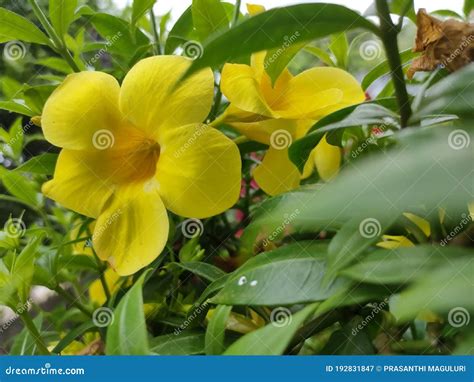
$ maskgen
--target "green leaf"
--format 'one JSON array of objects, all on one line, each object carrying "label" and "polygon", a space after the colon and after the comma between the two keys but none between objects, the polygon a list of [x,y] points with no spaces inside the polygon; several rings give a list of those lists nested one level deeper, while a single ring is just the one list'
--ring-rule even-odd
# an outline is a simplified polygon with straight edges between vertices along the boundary
[{"label": "green leaf", "polygon": [[[374,101],[348,107],[335,112],[323,118],[314,125],[304,137],[292,143],[289,149],[289,154],[290,158],[297,166],[302,171],[309,155],[323,137],[325,133],[334,133],[338,130],[344,129],[350,127],[375,124],[399,128],[399,119],[398,115]],[[336,142],[331,142],[330,136],[328,136],[328,143],[339,144]]]},{"label": "green leaf", "polygon": [[75,12],[77,5],[77,0],[49,0],[49,13],[52,25],[59,36],[63,38],[65,34],[67,34],[69,26],[73,21],[75,17]]},{"label": "green leaf", "polygon": [[402,292],[391,307],[391,311],[399,321],[406,321],[412,319],[422,310],[431,310],[438,313],[442,313],[453,312],[453,310],[474,312],[474,301],[472,298],[472,293],[468,292],[472,290],[472,276],[474,273],[474,260],[471,254],[459,258],[446,260],[443,265],[428,273],[413,285],[413,286]]},{"label": "green leaf", "polygon": [[12,152],[12,157],[16,159],[16,160],[20,159],[22,152],[24,140],[24,128],[22,124],[22,118],[17,118],[14,122],[9,131],[9,141],[7,142]]},{"label": "green leaf", "polygon": [[325,244],[309,242],[303,242],[285,246],[269,252],[262,253],[248,261],[231,275],[221,291],[210,301],[217,304],[234,305],[284,305],[324,300],[345,287],[348,283],[341,279],[337,279],[328,286],[323,286],[322,282],[326,271],[326,252],[327,248]]},{"label": "green leaf", "polygon": [[[407,17],[416,24],[416,15],[414,7],[414,0],[388,0],[389,5],[391,13],[398,15],[402,17]],[[376,10],[375,1],[367,10],[364,14],[364,16],[376,16],[377,14]]]},{"label": "green leaf", "polygon": [[208,355],[218,355],[222,354],[225,349],[224,343],[226,326],[230,313],[232,309],[232,306],[218,305],[215,310],[208,324],[205,337],[205,353]]},{"label": "green leaf", "polygon": [[17,172],[24,172],[45,175],[53,175],[58,157],[58,154],[44,153],[32,158],[26,162],[19,166],[13,171]]},{"label": "green leaf", "polygon": [[[295,35],[289,36],[282,46],[268,51],[265,57],[264,63],[264,67],[266,71],[272,80],[272,84],[274,84],[280,75],[299,51],[304,48],[307,42],[297,43],[297,36],[299,36],[299,32],[295,32]],[[291,42],[294,37],[295,41]]]},{"label": "green leaf", "polygon": [[34,266],[35,262],[35,258],[38,248],[42,240],[40,235],[31,240],[28,244],[21,252],[15,260],[13,268],[11,272],[12,280],[16,287],[19,298],[21,303],[27,303],[35,268]]},{"label": "green leaf", "polygon": [[143,299],[142,290],[145,277],[147,272],[145,272],[123,297],[114,312],[114,320],[107,330],[106,355],[145,355],[150,354],[147,329],[143,307]]},{"label": "green leaf", "polygon": [[[9,355],[33,355],[37,354],[36,351],[37,346],[35,340],[26,327],[19,334],[15,336]],[[37,328],[42,328],[43,318],[40,313],[33,321]]]},{"label": "green leaf", "polygon": [[305,46],[305,51],[315,56],[316,57],[325,64],[331,67],[335,67],[337,65],[336,64],[328,53],[322,49],[318,47],[310,46],[306,47]]},{"label": "green leaf", "polygon": [[396,215],[387,221],[381,221],[381,219],[372,218],[364,220],[356,219],[352,219],[346,222],[332,239],[328,248],[328,256],[327,254],[328,263],[327,278],[332,277],[338,273],[338,271],[344,268],[351,263],[369,247],[379,241],[382,235],[388,227],[396,219]]},{"label": "green leaf", "polygon": [[0,24],[0,43],[16,40],[47,45],[49,44],[49,39],[44,33],[31,22],[25,18],[15,13],[3,8],[0,8],[0,20],[3,20]]},{"label": "green leaf", "polygon": [[195,60],[185,76],[188,76],[202,68],[210,66],[217,67],[226,62],[231,62],[255,52],[277,48],[283,44],[286,36],[290,36],[299,31],[300,36],[298,41],[303,42],[325,37],[335,33],[357,28],[363,28],[377,34],[378,30],[376,26],[355,12],[343,6],[330,4],[301,4],[292,6],[272,9],[245,20],[234,27],[210,39],[204,47],[202,57]]},{"label": "green leaf", "polygon": [[370,355],[374,354],[374,348],[366,328],[362,330],[358,331],[354,334],[353,327],[350,323],[345,325],[342,329],[336,330],[331,336],[327,342],[326,346],[321,350],[321,354],[334,355]]},{"label": "green leaf", "polygon": [[[365,90],[375,81],[381,77],[390,73],[390,67],[387,59],[379,64],[367,73],[363,79],[361,84],[364,90]],[[409,49],[404,51],[400,52],[400,56],[402,63],[407,63],[405,62],[412,60],[418,54],[412,51],[412,49]]]},{"label": "green leaf", "polygon": [[63,350],[71,343],[77,338],[81,336],[92,329],[96,329],[96,326],[93,321],[86,321],[77,327],[69,331],[67,335],[64,336],[54,348],[51,352],[55,354],[60,354],[62,350]]},{"label": "green leaf", "polygon": [[213,282],[227,274],[220,269],[208,263],[200,262],[195,261],[195,262],[176,263],[172,263],[172,264],[195,274],[209,281]]},{"label": "green leaf", "polygon": [[192,9],[190,5],[185,11],[176,22],[170,31],[167,38],[165,46],[165,54],[172,54],[176,49],[179,46],[184,42],[189,41],[193,28]]},{"label": "green leaf", "polygon": [[30,206],[36,207],[39,205],[40,197],[36,190],[36,184],[23,176],[13,171],[5,172],[1,177],[3,184],[9,193],[24,202]]},{"label": "green leaf", "polygon": [[282,318],[282,320],[277,320],[269,324],[242,337],[230,346],[224,353],[226,355],[279,355],[283,353],[296,333],[299,328],[315,310],[318,304],[311,304],[295,314],[291,314],[289,310],[285,308],[275,308],[279,310],[274,310],[276,318]]},{"label": "green leaf", "polygon": [[103,13],[97,13],[92,16],[91,21],[94,26],[100,35],[109,42],[106,51],[116,53],[129,58],[141,46],[149,44],[149,40],[137,27],[135,30],[135,34],[133,36],[127,22],[117,17]]},{"label": "green leaf", "polygon": [[204,352],[205,334],[192,331],[184,331],[177,334],[170,334],[157,337],[151,340],[151,351],[159,355],[188,355],[203,354]]},{"label": "green leaf", "polygon": [[463,12],[467,19],[474,8],[474,0],[464,0],[463,11]]},{"label": "green leaf", "polygon": [[474,75],[474,63],[472,63],[462,69],[451,74],[438,82],[432,86],[426,91],[425,96],[421,101],[419,108],[414,114],[411,119],[412,123],[418,121],[425,116],[440,114],[454,114],[459,116],[474,117],[474,111],[471,100],[474,98],[474,84],[471,80]]},{"label": "green leaf", "polygon": [[469,255],[468,251],[461,248],[451,247],[445,247],[426,245],[419,245],[412,248],[400,248],[392,250],[381,249],[371,253],[358,263],[342,271],[341,274],[354,280],[380,284],[404,284],[425,277],[426,273],[431,273],[435,267],[441,266],[445,262],[447,258],[452,259],[464,255]]},{"label": "green leaf", "polygon": [[472,198],[471,190],[472,152],[468,145],[453,146],[453,135],[462,133],[466,141],[473,141],[473,130],[467,127],[463,129],[435,128],[431,127],[424,129],[405,130],[399,137],[399,145],[384,152],[359,159],[354,165],[350,161],[336,178],[322,187],[316,186],[308,187],[271,199],[262,205],[253,221],[247,228],[241,241],[254,244],[261,232],[272,232],[282,225],[282,216],[299,211],[291,222],[293,230],[308,228],[314,231],[333,229],[338,229],[348,220],[354,218],[365,219],[375,217],[381,219],[385,216],[397,216],[412,209],[416,206],[421,206],[435,217],[440,206],[453,213],[464,212],[467,204]]},{"label": "green leaf", "polygon": [[36,64],[47,67],[54,70],[65,74],[69,74],[72,73],[72,70],[66,61],[60,58],[56,57],[47,57],[45,58],[41,58],[36,60]]},{"label": "green leaf", "polygon": [[151,9],[156,1],[157,0],[133,0],[132,10],[131,25],[134,26],[137,22],[145,13]]},{"label": "green leaf", "polygon": [[32,117],[33,116],[35,115],[35,112],[30,109],[29,107],[22,103],[17,102],[17,101],[12,100],[10,101],[0,101],[0,109],[5,110]]},{"label": "green leaf", "polygon": [[347,38],[346,33],[342,32],[342,33],[335,34],[331,36],[330,49],[335,57],[337,62],[337,66],[343,69],[347,69],[347,62],[348,56],[349,46]]},{"label": "green leaf", "polygon": [[229,27],[229,21],[225,9],[220,0],[193,0],[191,8],[192,10],[192,18],[194,27],[201,41],[204,41],[207,37],[216,32]]}]

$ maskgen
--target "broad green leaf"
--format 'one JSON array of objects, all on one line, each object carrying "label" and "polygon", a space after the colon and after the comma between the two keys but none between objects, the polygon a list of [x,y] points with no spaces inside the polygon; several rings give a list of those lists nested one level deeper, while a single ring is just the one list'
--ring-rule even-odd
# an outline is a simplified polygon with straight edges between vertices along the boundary
[{"label": "broad green leaf", "polygon": [[229,22],[226,11],[220,0],[193,0],[191,8],[192,10],[192,18],[194,27],[201,41],[204,41],[207,37],[220,30],[228,28]]},{"label": "broad green leaf", "polygon": [[20,159],[22,152],[24,141],[24,135],[25,129],[22,123],[22,119],[18,117],[10,128],[8,145],[11,149],[12,153],[12,157],[16,159],[16,160]]},{"label": "broad green leaf", "polygon": [[35,207],[39,205],[40,197],[36,190],[36,184],[18,173],[11,171],[2,174],[1,179],[3,184],[9,193],[27,204],[31,206]]},{"label": "broad green leaf", "polygon": [[397,217],[392,215],[392,218],[384,221],[380,219],[372,218],[364,220],[358,219],[352,219],[345,223],[329,243],[327,259],[328,264],[327,277],[332,277],[338,273],[338,271],[342,269],[351,263],[369,247],[379,241],[382,235],[388,227]]},{"label": "broad green leaf", "polygon": [[218,305],[209,321],[206,332],[205,339],[205,353],[208,355],[221,355],[225,348],[224,342],[226,326],[229,315],[232,309],[232,306],[222,305]]},{"label": "broad green leaf", "polygon": [[60,354],[63,350],[77,338],[81,336],[92,329],[96,329],[96,326],[92,320],[83,323],[77,327],[69,331],[59,342],[51,352],[55,354]]},{"label": "broad green leaf", "polygon": [[19,166],[13,171],[18,172],[23,172],[39,174],[46,175],[53,175],[56,164],[58,158],[58,154],[44,153],[32,158],[26,162]]},{"label": "broad green leaf", "polygon": [[113,313],[114,319],[107,331],[106,352],[107,355],[145,355],[150,354],[147,329],[143,307],[143,299],[142,290],[146,271],[123,297]]},{"label": "broad green leaf", "polygon": [[342,32],[342,33],[335,34],[331,36],[330,49],[332,53],[333,53],[335,57],[337,62],[337,66],[343,69],[347,69],[347,62],[349,46],[347,38],[346,33]]},{"label": "broad green leaf", "polygon": [[419,109],[416,110],[411,120],[415,122],[421,119],[425,116],[439,114],[453,114],[472,118],[474,115],[474,111],[471,100],[474,98],[474,84],[471,80],[474,75],[474,62],[464,68],[449,75],[432,86],[426,91],[425,96],[421,101]]},{"label": "broad green leaf", "polygon": [[44,66],[59,72],[66,74],[68,74],[72,73],[72,70],[66,61],[60,58],[56,57],[45,57],[47,58],[42,58],[35,60],[38,65]]},{"label": "broad green leaf", "polygon": [[411,287],[401,293],[391,307],[391,312],[401,321],[406,321],[412,319],[422,310],[430,310],[439,313],[446,313],[451,312],[452,316],[455,310],[461,311],[464,314],[468,312],[474,313],[474,300],[472,297],[472,276],[474,273],[474,260],[471,254],[447,261],[441,266],[421,278]]},{"label": "broad green leaf", "polygon": [[474,0],[464,0],[463,11],[463,12],[467,19],[474,8]]},{"label": "broad green leaf", "polygon": [[469,251],[461,248],[451,247],[445,247],[426,245],[418,245],[418,246],[406,248],[401,248],[390,250],[381,249],[369,254],[361,261],[342,271],[341,274],[357,281],[362,281],[371,283],[384,284],[397,283],[402,284],[423,278],[434,270],[434,268],[442,266],[447,260],[464,255],[469,255]]},{"label": "broad green leaf", "polygon": [[262,328],[256,330],[242,337],[230,346],[224,353],[224,355],[278,355],[282,354],[299,328],[314,312],[318,304],[316,303],[308,306],[293,315],[290,310],[283,308],[275,308],[280,310],[278,311],[274,310],[276,320]]},{"label": "broad green leaf", "polygon": [[330,135],[338,130],[344,129],[350,127],[375,124],[382,125],[388,128],[399,128],[399,117],[392,111],[374,102],[370,102],[348,107],[331,114],[317,122],[309,131],[307,135],[296,141],[290,146],[289,153],[290,158],[297,166],[302,171],[309,155],[326,133],[329,133],[328,142],[334,144],[340,144],[337,142],[332,142]]},{"label": "broad green leaf", "polygon": [[49,13],[51,22],[55,30],[62,39],[66,33],[67,34],[69,26],[73,21],[75,17],[75,12],[77,5],[77,0],[49,0]]},{"label": "broad green leaf", "polygon": [[318,58],[318,59],[327,65],[331,67],[335,67],[337,65],[336,64],[328,53],[322,49],[318,47],[311,46],[307,46],[304,50],[311,54]]},{"label": "broad green leaf", "polygon": [[348,323],[342,328],[334,332],[329,339],[325,347],[321,350],[321,354],[332,355],[369,355],[374,354],[374,348],[371,340],[367,332],[367,327],[354,333],[352,325],[357,325],[354,323]]},{"label": "broad green leaf", "polygon": [[47,45],[49,44],[49,40],[47,36],[29,20],[15,13],[3,8],[0,8],[0,43],[16,40]]},{"label": "broad green leaf", "polygon": [[141,32],[139,28],[135,28],[135,35],[132,35],[128,23],[122,19],[105,13],[98,13],[93,15],[91,19],[92,23],[102,37],[108,40],[107,51],[117,53],[123,56],[129,57],[141,46],[149,44],[149,39]]},{"label": "broad green leaf", "polygon": [[217,304],[234,305],[284,305],[324,300],[336,293],[348,285],[344,279],[337,279],[328,285],[323,285],[323,278],[326,272],[326,254],[327,248],[325,244],[309,242],[302,242],[281,247],[273,251],[262,253],[248,261],[231,275],[220,292],[210,301]]},{"label": "broad green leaf", "polygon": [[464,20],[463,16],[462,16],[456,12],[448,9],[441,9],[430,13],[433,15],[437,15],[446,18],[456,18],[462,20]]},{"label": "broad green leaf", "polygon": [[[390,67],[387,59],[379,64],[367,73],[363,79],[361,84],[364,90],[365,90],[375,81],[381,77],[390,73]],[[404,51],[400,52],[400,57],[403,64],[404,64],[416,57],[417,53],[413,52],[412,49],[409,49]]]},{"label": "broad green leaf", "polygon": [[205,335],[202,333],[191,331],[184,331],[177,334],[170,334],[156,337],[151,340],[151,351],[159,355],[190,355],[203,354],[204,352]]},{"label": "broad green leaf", "polygon": [[165,54],[172,54],[176,49],[179,46],[184,42],[188,41],[193,31],[193,27],[192,10],[190,5],[185,11],[176,22],[170,31],[167,38],[165,46]]},{"label": "broad green leaf", "polygon": [[[307,42],[297,43],[297,35],[295,35],[288,37],[282,46],[268,51],[265,57],[264,63],[264,67],[271,79],[273,84],[274,84],[280,75],[299,51],[307,44]],[[291,42],[291,38],[295,38],[295,42]]]},{"label": "broad green leaf", "polygon": [[133,0],[132,10],[131,25],[135,25],[140,18],[148,11],[152,8],[156,0]]},{"label": "broad green leaf", "polygon": [[306,228],[315,231],[333,229],[338,229],[348,220],[354,218],[366,219],[368,218],[399,215],[412,209],[417,206],[421,206],[435,217],[440,206],[454,214],[464,212],[467,204],[472,200],[472,165],[472,151],[469,146],[452,138],[456,134],[461,134],[466,142],[473,140],[473,131],[469,128],[459,129],[430,127],[425,129],[409,129],[398,134],[399,144],[382,153],[372,155],[348,164],[334,180],[321,186],[315,185],[274,198],[262,204],[254,220],[247,228],[242,239],[246,245],[254,245],[257,237],[263,232],[270,233],[282,225],[282,216],[300,211],[290,223],[295,230]]},{"label": "broad green leaf", "polygon": [[226,273],[220,269],[210,264],[202,262],[197,262],[173,263],[172,264],[195,274],[209,281],[213,282],[225,275]]},{"label": "broad green leaf", "polygon": [[29,108],[29,107],[22,103],[20,103],[14,100],[10,100],[12,101],[0,101],[0,109],[5,110],[32,117],[33,116],[35,115],[35,112]]},{"label": "broad green leaf", "polygon": [[41,243],[41,235],[31,240],[25,248],[21,252],[15,260],[14,266],[11,272],[12,282],[15,284],[19,298],[19,301],[23,304],[27,303],[35,268],[35,258],[38,248]]},{"label": "broad green leaf", "polygon": [[231,62],[255,52],[277,48],[284,43],[285,37],[290,36],[298,32],[300,36],[298,42],[309,41],[328,36],[332,34],[357,28],[362,28],[378,34],[378,29],[371,22],[362,17],[357,13],[343,6],[330,4],[315,4],[302,4],[286,7],[272,9],[243,21],[234,27],[210,39],[204,47],[202,57],[195,60],[186,74],[188,76],[202,68],[210,66],[216,67],[226,62]]}]

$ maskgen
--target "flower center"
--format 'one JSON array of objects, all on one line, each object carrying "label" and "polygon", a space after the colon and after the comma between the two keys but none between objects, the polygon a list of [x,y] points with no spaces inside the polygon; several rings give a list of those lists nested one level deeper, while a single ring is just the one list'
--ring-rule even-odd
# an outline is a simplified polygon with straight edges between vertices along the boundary
[{"label": "flower center", "polygon": [[112,178],[116,183],[123,183],[140,182],[145,181],[151,178],[155,175],[157,163],[160,155],[160,147],[158,143],[152,139],[130,135],[127,138],[127,142],[123,142],[119,145],[114,150],[110,150],[110,160],[114,167]]}]

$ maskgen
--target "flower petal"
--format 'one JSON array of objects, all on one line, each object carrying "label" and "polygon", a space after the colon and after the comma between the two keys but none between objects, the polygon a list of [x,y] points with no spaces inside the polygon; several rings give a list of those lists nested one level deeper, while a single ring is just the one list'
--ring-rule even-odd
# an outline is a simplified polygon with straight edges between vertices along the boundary
[{"label": "flower petal", "polygon": [[121,187],[117,190],[104,210],[100,214],[95,227],[93,237],[93,243],[98,255],[102,260],[106,260],[119,275],[124,276],[132,274],[149,264],[160,255],[168,240],[169,226],[167,212],[156,188],[139,183]]},{"label": "flower petal", "polygon": [[272,147],[269,148],[261,164],[254,170],[253,175],[259,186],[269,195],[277,195],[294,189],[298,187],[300,182],[300,174],[297,168],[290,160],[288,156],[288,149],[278,150]]},{"label": "flower petal", "polygon": [[242,110],[269,117],[273,117],[274,115],[271,110],[265,99],[261,89],[258,77],[259,74],[250,66],[242,64],[226,64],[223,69],[221,80],[221,88],[222,92],[233,105]]},{"label": "flower petal", "polygon": [[168,130],[160,143],[162,150],[158,161],[156,178],[159,184],[160,194],[164,201],[167,208],[181,216],[197,218],[203,218],[215,215],[222,212],[231,207],[238,199],[240,190],[241,170],[241,160],[237,146],[221,132],[207,125],[201,124],[194,124]]},{"label": "flower petal", "polygon": [[101,173],[96,171],[97,164],[102,162],[101,156],[94,152],[78,151],[63,149],[60,153],[55,170],[53,179],[43,184],[42,191],[45,195],[67,208],[89,217],[95,218],[99,216],[100,212],[113,191],[112,185],[105,179]]},{"label": "flower petal", "polygon": [[120,89],[118,82],[110,75],[100,72],[82,72],[68,75],[65,80],[51,95],[45,103],[41,119],[42,128],[46,139],[54,145],[68,149],[81,150],[93,148],[93,138],[95,133],[100,130],[107,130],[112,132],[121,125],[121,117],[118,107],[118,100]]},{"label": "flower petal", "polygon": [[338,174],[341,162],[341,150],[338,146],[334,146],[328,143],[326,139],[326,135],[325,134],[316,147],[313,151],[313,158],[315,166],[321,179],[325,181],[329,180]]},{"label": "flower petal", "polygon": [[376,246],[387,249],[395,249],[405,247],[412,247],[414,246],[413,242],[404,236],[383,235],[383,241],[380,242],[376,244]]},{"label": "flower petal", "polygon": [[268,119],[265,120],[247,123],[237,122],[226,122],[231,126],[250,139],[268,145],[271,143],[273,133],[278,134],[278,131],[287,131],[291,137],[295,137],[298,126],[298,121],[278,119]]},{"label": "flower petal", "polygon": [[179,56],[156,56],[141,60],[129,71],[124,80],[120,94],[120,108],[123,114],[138,128],[146,130],[151,136],[156,137],[160,127],[178,127],[186,124],[203,122],[211,109],[214,93],[214,79],[212,70],[208,68],[195,74],[178,86],[178,82],[191,63],[189,59]]},{"label": "flower petal", "polygon": [[307,70],[289,80],[286,88],[282,93],[281,97],[278,103],[273,105],[274,111],[283,117],[288,118],[303,119],[303,118],[316,120],[329,113],[344,107],[359,103],[365,101],[365,95],[359,83],[348,73],[341,69],[324,67],[320,67]]}]

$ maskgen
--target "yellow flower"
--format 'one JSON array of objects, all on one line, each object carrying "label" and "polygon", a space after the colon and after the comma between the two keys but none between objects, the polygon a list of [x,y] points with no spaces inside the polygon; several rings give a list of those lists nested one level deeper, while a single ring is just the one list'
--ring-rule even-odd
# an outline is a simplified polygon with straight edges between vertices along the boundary
[{"label": "yellow flower", "polygon": [[217,214],[231,207],[239,197],[241,163],[237,146],[220,132],[202,123],[210,110],[213,100],[213,72],[209,69],[203,70],[176,87],[177,82],[190,65],[190,60],[176,56],[160,56],[145,59],[136,64],[125,77],[121,87],[112,76],[101,72],[83,72],[71,75],[55,90],[46,103],[42,115],[42,126],[46,140],[62,148],[53,179],[42,186],[44,194],[66,207],[84,215],[97,219],[93,235],[93,243],[99,257],[108,261],[119,275],[130,275],[152,262],[161,252],[167,242],[169,226],[167,209],[183,217],[204,218]]},{"label": "yellow flower", "polygon": [[[103,306],[107,300],[107,297],[105,292],[104,287],[100,279],[97,279],[90,284],[89,289],[89,296],[91,301],[96,305]],[[104,278],[108,288],[111,294],[114,294],[119,289],[120,283],[119,285],[120,276],[113,269],[109,268],[104,272]]]},{"label": "yellow flower", "polygon": [[[219,121],[230,125],[249,138],[270,146],[262,162],[255,170],[253,174],[260,187],[268,194],[274,195],[297,188],[301,179],[310,176],[315,167],[323,180],[328,180],[338,172],[341,159],[341,148],[330,145],[324,137],[312,152],[302,175],[288,157],[288,148],[293,140],[303,137],[317,120],[344,107],[363,102],[365,95],[359,83],[348,73],[340,69],[325,67],[309,69],[294,77],[286,68],[272,86],[271,80],[265,70],[265,52],[260,52],[252,55],[250,66],[241,64],[226,64],[223,69],[221,81],[221,91],[231,103]],[[252,5],[247,9],[251,15],[264,11],[263,7]]]},{"label": "yellow flower", "polygon": [[394,249],[407,247],[411,247],[415,246],[413,242],[406,237],[401,235],[400,236],[390,235],[383,235],[383,241],[380,242],[376,244],[379,247],[387,249]]}]

